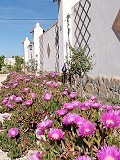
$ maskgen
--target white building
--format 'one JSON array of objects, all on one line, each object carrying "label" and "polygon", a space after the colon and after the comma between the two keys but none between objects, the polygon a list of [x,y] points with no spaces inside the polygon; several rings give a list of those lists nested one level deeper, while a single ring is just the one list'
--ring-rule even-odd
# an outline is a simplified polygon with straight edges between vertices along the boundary
[{"label": "white building", "polygon": [[4,63],[5,65],[9,65],[14,66],[15,64],[15,58],[4,58]]},{"label": "white building", "polygon": [[[36,57],[38,62],[38,70],[56,71],[60,71],[66,60],[66,57],[69,52],[68,41],[75,47],[80,47],[80,46],[84,47],[88,44],[87,54],[95,54],[94,60],[95,65],[93,69],[89,74],[93,75],[97,75],[120,76],[120,70],[119,72],[120,65],[119,61],[120,61],[119,55],[120,51],[120,43],[119,39],[120,35],[120,13],[118,14],[119,9],[120,11],[120,0],[115,0],[117,1],[111,0],[112,1],[106,0],[100,0],[102,1],[94,0],[53,0],[53,2],[58,3],[58,22],[54,24],[51,28],[45,31],[40,27],[38,23],[35,26],[31,32],[33,33],[33,49],[32,53],[34,58]],[[24,47],[25,61],[29,59],[27,54],[29,54],[27,49],[31,42],[27,39],[24,43]]]}]

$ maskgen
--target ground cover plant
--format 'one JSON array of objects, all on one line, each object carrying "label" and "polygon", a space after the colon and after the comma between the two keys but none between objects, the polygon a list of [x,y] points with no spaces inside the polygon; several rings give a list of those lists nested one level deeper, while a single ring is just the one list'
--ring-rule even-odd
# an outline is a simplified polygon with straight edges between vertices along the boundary
[{"label": "ground cover plant", "polygon": [[16,158],[21,157],[26,154],[30,150],[36,151],[30,156],[30,160],[74,160],[89,160],[93,159],[100,160],[120,160],[120,144],[119,133],[118,133],[120,125],[120,106],[114,106],[106,104],[101,104],[96,96],[94,96],[83,98],[78,97],[77,93],[70,88],[68,84],[61,84],[61,76],[57,73],[49,73],[43,76],[27,75],[23,73],[12,72],[4,83],[0,90],[0,112],[2,115],[2,121],[0,125],[0,147],[3,151],[8,152],[8,156],[12,158]]}]

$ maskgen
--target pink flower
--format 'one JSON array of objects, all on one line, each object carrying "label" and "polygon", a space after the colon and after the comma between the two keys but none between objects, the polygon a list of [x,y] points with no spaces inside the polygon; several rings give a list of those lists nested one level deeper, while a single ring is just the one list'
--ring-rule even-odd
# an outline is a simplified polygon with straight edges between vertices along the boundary
[{"label": "pink flower", "polygon": [[43,85],[46,84],[46,80],[43,80],[42,83]]},{"label": "pink flower", "polygon": [[5,105],[9,108],[13,108],[13,106],[9,100],[8,103]]},{"label": "pink flower", "polygon": [[7,113],[3,113],[2,115],[3,119],[9,119],[11,115],[12,114]]},{"label": "pink flower", "polygon": [[13,101],[16,97],[15,95],[11,95],[9,98],[9,100]]},{"label": "pink flower", "polygon": [[37,128],[35,132],[36,138],[40,140],[41,140],[42,135],[44,134],[44,130],[43,130],[39,128]]},{"label": "pink flower", "polygon": [[52,99],[52,94],[48,93],[46,93],[43,95],[43,99],[46,101],[48,101]]},{"label": "pink flower", "polygon": [[71,97],[69,98],[75,98],[77,94],[76,92],[71,92],[69,96]]},{"label": "pink flower", "polygon": [[5,85],[4,88],[9,89],[10,87],[11,86]]},{"label": "pink flower", "polygon": [[78,131],[80,136],[85,137],[83,136],[88,136],[94,133],[95,129],[95,124],[91,122],[87,121],[86,122],[79,126]]},{"label": "pink flower", "polygon": [[79,117],[74,120],[74,122],[78,127],[83,124],[87,121],[85,118],[79,116]]},{"label": "pink flower", "polygon": [[30,88],[24,88],[23,91],[26,92],[30,90]]},{"label": "pink flower", "polygon": [[62,116],[66,114],[67,112],[67,110],[65,109],[60,109],[56,111],[56,113],[58,116]]},{"label": "pink flower", "polygon": [[92,96],[91,95],[90,100],[95,101],[99,100],[98,99],[96,96]]},{"label": "pink flower", "polygon": [[45,83],[50,87],[52,86],[53,82],[52,81],[49,81]]},{"label": "pink flower", "polygon": [[64,134],[64,132],[60,129],[56,128],[52,128],[48,133],[48,137],[52,140],[59,140],[63,138]]},{"label": "pink flower", "polygon": [[104,105],[103,104],[102,109],[111,110],[113,109],[113,106],[109,105]]},{"label": "pink flower", "polygon": [[93,103],[91,106],[91,108],[101,108],[102,107],[101,103]]},{"label": "pink flower", "polygon": [[64,95],[68,95],[68,92],[67,91],[63,91],[62,94]]},{"label": "pink flower", "polygon": [[51,126],[53,122],[52,120],[45,120],[41,122],[36,126],[39,128],[43,130],[48,128],[51,127]]},{"label": "pink flower", "polygon": [[14,83],[12,86],[12,88],[16,88],[18,85],[18,83]]},{"label": "pink flower", "polygon": [[17,97],[13,100],[17,103],[18,103],[22,102],[22,98],[21,97]]},{"label": "pink flower", "polygon": [[97,154],[98,160],[120,160],[120,150],[115,146],[102,146],[104,147],[100,147],[102,148],[98,150]]},{"label": "pink flower", "polygon": [[40,152],[37,151],[33,153],[30,155],[30,160],[41,160],[40,156]]},{"label": "pink flower", "polygon": [[32,92],[28,94],[33,98],[37,99],[38,97],[38,95]]},{"label": "pink flower", "polygon": [[4,104],[8,103],[8,98],[7,97],[3,99],[2,104]]},{"label": "pink flower", "polygon": [[79,100],[75,100],[71,102],[73,103],[71,104],[73,104],[77,107],[78,107],[82,104],[81,103]]},{"label": "pink flower", "polygon": [[68,125],[69,124],[73,124],[74,123],[76,119],[80,117],[78,114],[74,113],[68,113],[68,114],[64,116],[62,120],[63,124]]},{"label": "pink flower", "polygon": [[117,115],[116,114],[114,111],[108,111],[110,112],[103,113],[101,116],[101,122],[103,123],[104,127],[108,128],[112,128],[120,126],[120,117]]},{"label": "pink flower", "polygon": [[77,107],[76,106],[74,103],[64,103],[63,106],[64,109],[71,110]]},{"label": "pink flower", "polygon": [[14,137],[18,135],[19,133],[19,132],[18,128],[11,128],[8,132],[8,136],[10,137]]},{"label": "pink flower", "polygon": [[59,84],[54,82],[52,85],[55,89],[56,88],[60,85]]},{"label": "pink flower", "polygon": [[33,104],[33,100],[28,100],[24,102],[24,105],[27,106],[31,106]]}]

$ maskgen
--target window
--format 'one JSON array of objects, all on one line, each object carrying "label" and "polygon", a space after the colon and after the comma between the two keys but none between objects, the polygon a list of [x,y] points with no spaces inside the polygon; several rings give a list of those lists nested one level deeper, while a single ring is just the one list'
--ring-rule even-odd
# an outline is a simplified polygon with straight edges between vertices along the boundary
[{"label": "window", "polygon": [[47,50],[48,58],[50,57],[50,51],[51,53],[50,45],[48,42]]}]

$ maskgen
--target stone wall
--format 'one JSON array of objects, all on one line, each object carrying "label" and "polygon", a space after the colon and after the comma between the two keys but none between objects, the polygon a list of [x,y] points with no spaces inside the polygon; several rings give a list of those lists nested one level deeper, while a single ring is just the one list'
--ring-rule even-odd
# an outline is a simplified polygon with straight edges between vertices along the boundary
[{"label": "stone wall", "polygon": [[83,80],[83,86],[84,94],[87,95],[97,95],[101,97],[108,98],[115,98],[120,99],[120,77],[113,77],[99,76],[95,77],[89,76],[87,78],[86,76]]}]

